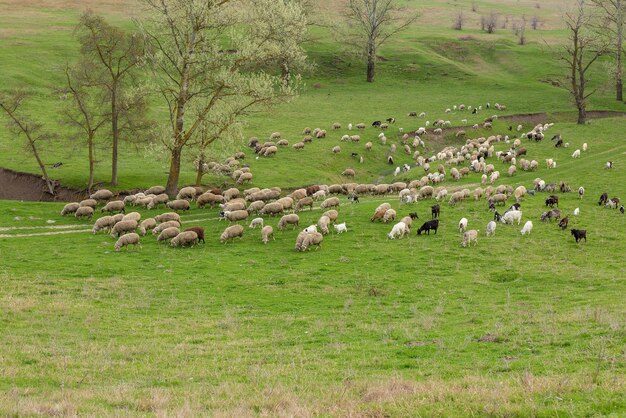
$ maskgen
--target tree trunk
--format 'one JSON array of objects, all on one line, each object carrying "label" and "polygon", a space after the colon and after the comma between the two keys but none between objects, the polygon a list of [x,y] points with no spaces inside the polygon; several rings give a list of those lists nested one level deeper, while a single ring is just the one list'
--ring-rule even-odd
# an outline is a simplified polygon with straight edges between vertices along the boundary
[{"label": "tree trunk", "polygon": [[200,187],[201,185],[202,179],[204,175],[204,173],[202,169],[202,165],[200,165],[197,171],[196,179],[195,184],[196,187]]},{"label": "tree trunk", "polygon": [[40,158],[34,142],[33,140],[29,139],[29,144],[34,155],[41,170],[49,192],[52,195],[54,195],[54,187],[48,176],[47,171],[43,162]]},{"label": "tree trunk", "polygon": [[622,70],[622,63],[623,25],[622,8],[621,1],[618,1],[617,4],[618,9],[616,19],[617,26],[616,47],[616,71],[615,75],[616,79],[616,101],[623,101]]},{"label": "tree trunk", "polygon": [[374,82],[376,51],[375,50],[374,39],[368,40],[367,53],[367,82]]},{"label": "tree trunk", "polygon": [[94,176],[94,170],[95,164],[93,150],[94,147],[93,140],[95,132],[90,132],[88,139],[88,146],[89,168],[89,178],[87,188],[89,193],[91,194],[91,190],[93,186]]},{"label": "tree trunk", "polygon": [[281,64],[281,76],[284,83],[288,86],[290,83],[290,72],[288,64],[285,60]]},{"label": "tree trunk", "polygon": [[586,107],[584,103],[580,103],[576,106],[578,106],[578,118],[577,123],[580,124],[585,124],[586,122]]},{"label": "tree trunk", "polygon": [[181,163],[181,159],[182,149],[178,148],[174,148],[171,150],[171,154],[170,167],[169,174],[166,186],[166,192],[170,198],[174,198],[178,191],[178,185],[180,173]]},{"label": "tree trunk", "polygon": [[118,183],[118,150],[119,136],[118,121],[117,98],[117,84],[115,81],[113,84],[111,102],[111,110],[112,132],[112,166],[111,185],[115,187]]}]

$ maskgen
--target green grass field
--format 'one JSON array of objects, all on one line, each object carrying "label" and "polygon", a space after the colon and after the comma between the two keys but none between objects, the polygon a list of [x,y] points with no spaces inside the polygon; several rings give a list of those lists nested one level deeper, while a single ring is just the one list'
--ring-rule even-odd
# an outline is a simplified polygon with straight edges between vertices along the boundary
[{"label": "green grass field", "polygon": [[[540,169],[507,177],[504,163],[489,160],[503,174],[496,184],[531,186],[537,176],[549,183],[567,182],[575,192],[558,194],[564,215],[580,207],[580,216],[570,216],[570,227],[588,230],[589,241],[576,244],[569,232],[541,220],[546,192],[522,200],[522,225],[498,225],[494,238],[484,236],[485,226],[493,218],[485,200],[467,200],[454,208],[442,201],[441,227],[436,235],[417,236],[415,230],[430,217],[431,200],[400,206],[398,196],[364,197],[353,205],[342,195],[338,222],[347,222],[348,233],[326,235],[320,249],[300,254],[293,249],[298,230],[276,231],[278,218],[265,218],[275,229],[276,239],[263,246],[259,230],[245,229],[243,240],[221,245],[218,239],[227,222],[217,220],[219,209],[193,209],[182,215],[183,226],[203,226],[207,242],[186,250],[158,244],[152,234],[142,238],[142,251],[114,251],[115,240],[106,234],[91,234],[92,222],[58,215],[64,203],[0,201],[0,414],[4,416],[446,416],[624,416],[626,412],[626,329],[624,243],[626,216],[596,204],[600,193],[626,197],[626,118],[593,119],[585,126],[576,125],[567,93],[542,81],[558,73],[560,68],[541,39],[560,41],[559,2],[517,2],[477,2],[480,10],[494,8],[515,17],[540,12],[546,24],[540,31],[529,31],[530,45],[518,47],[509,28],[487,37],[473,27],[458,33],[450,28],[455,10],[469,5],[431,1],[420,4],[420,23],[383,48],[377,81],[367,86],[361,64],[342,54],[340,46],[320,28],[321,40],[307,47],[318,69],[305,77],[305,87],[296,101],[248,119],[244,136],[265,138],[277,130],[293,144],[301,139],[304,126],[327,128],[328,135],[299,151],[281,148],[275,158],[258,158],[246,148],[246,160],[255,176],[250,186],[291,188],[311,184],[346,183],[340,174],[347,167],[356,169],[355,183],[388,183],[422,178],[421,166],[395,177],[385,160],[390,143],[399,144],[399,127],[407,132],[425,124],[423,119],[406,117],[408,111],[427,112],[427,120],[446,119],[458,127],[465,118],[470,126],[493,114],[547,113],[547,120],[555,122],[542,142],[521,141]],[[41,118],[57,130],[54,99],[46,88],[59,79],[54,68],[76,52],[70,31],[84,4],[0,2],[8,12],[0,17],[0,70],[9,87],[24,81],[35,88]],[[165,182],[166,157],[126,147],[121,161],[119,189],[138,189]],[[63,167],[51,173],[64,184],[84,188],[87,162],[81,150],[66,146],[59,139],[43,149],[46,162],[63,161]],[[400,241],[386,238],[393,224],[371,223],[369,217],[381,202],[390,202],[400,217],[417,212],[410,236]],[[33,160],[0,129],[0,166],[37,173]],[[358,143],[340,142],[348,124],[390,117],[398,118],[387,133],[387,146],[380,145],[377,129],[367,127]],[[625,110],[607,86],[606,69],[600,66],[592,83],[600,88],[589,104],[592,110]],[[422,155],[429,156],[446,146],[463,144],[450,132],[442,137],[426,136]],[[506,112],[443,112],[454,104],[484,105],[487,101],[507,104]],[[480,229],[478,245],[463,249],[457,224],[463,216],[469,219],[469,229]],[[470,138],[493,134],[512,135],[507,126],[519,123],[498,119],[491,131],[466,129]],[[480,186],[480,175],[473,173],[456,183],[448,178],[443,184],[449,191]],[[114,0],[97,6],[117,23],[130,25]],[[106,187],[108,150],[100,149],[97,179]],[[300,212],[300,228],[316,222],[322,212],[317,201],[314,211]],[[229,177],[206,176],[206,186],[231,186]],[[549,138],[559,132],[571,146],[556,150]],[[192,183],[195,175],[188,160],[181,183]],[[519,229],[528,219],[535,223],[531,236],[522,236]],[[397,165],[412,162],[400,147],[394,156]],[[575,160],[570,155],[586,141],[590,148]],[[543,160],[554,157],[558,168],[548,171]],[[144,218],[165,210],[138,210]],[[354,151],[366,158],[362,165],[349,155]],[[575,191],[581,185],[587,190],[582,201]],[[336,132],[329,128],[336,120],[344,126]],[[330,14],[337,1],[323,3]],[[367,141],[375,143],[370,153],[363,148]],[[603,169],[607,160],[614,161],[613,170]],[[330,151],[337,144],[343,149],[337,156]],[[525,132],[535,123],[522,122]],[[501,141],[495,150],[509,149]]]}]

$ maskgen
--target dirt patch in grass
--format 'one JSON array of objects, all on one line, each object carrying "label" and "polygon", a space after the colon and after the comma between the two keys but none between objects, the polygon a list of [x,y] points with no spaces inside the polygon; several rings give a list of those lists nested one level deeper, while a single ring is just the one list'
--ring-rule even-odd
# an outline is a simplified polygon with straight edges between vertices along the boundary
[{"label": "dirt patch in grass", "polygon": [[56,183],[55,191],[55,195],[50,195],[45,182],[41,176],[27,173],[18,172],[4,168],[0,168],[0,199],[5,200],[44,201],[50,202],[55,201],[78,201],[84,199],[87,194],[83,191],[63,187]]}]

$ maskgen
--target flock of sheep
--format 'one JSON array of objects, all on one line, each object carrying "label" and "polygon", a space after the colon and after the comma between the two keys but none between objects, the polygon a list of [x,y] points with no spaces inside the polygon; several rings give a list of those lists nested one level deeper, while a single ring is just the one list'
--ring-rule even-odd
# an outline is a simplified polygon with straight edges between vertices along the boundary
[{"label": "flock of sheep", "polygon": [[[316,224],[307,227],[297,236],[295,248],[300,252],[320,245],[333,222],[337,233],[347,232],[346,223],[336,224],[340,199],[336,195],[345,195],[355,204],[363,195],[382,196],[397,193],[401,205],[414,203],[425,199],[446,200],[451,207],[469,199],[486,199],[488,208],[494,212],[494,220],[487,223],[486,236],[494,235],[497,222],[520,225],[522,218],[520,203],[526,196],[541,192],[568,192],[572,189],[564,183],[547,183],[538,177],[529,191],[525,186],[494,185],[501,177],[497,164],[503,164],[508,177],[515,176],[518,168],[524,171],[538,170],[538,161],[526,159],[527,149],[522,146],[524,139],[540,143],[553,124],[540,124],[525,133],[521,124],[517,126],[518,138],[507,135],[493,135],[466,140],[460,146],[449,146],[430,156],[424,156],[414,148],[426,146],[421,136],[442,134],[436,130],[450,125],[449,121],[436,120],[432,132],[427,131],[428,121],[413,133],[413,139],[400,128],[398,137],[411,161],[395,168],[394,178],[401,174],[411,180],[394,182],[390,184],[367,184],[349,183],[311,186],[295,190],[284,197],[279,187],[261,189],[254,187],[242,191],[235,187],[226,190],[214,189],[206,191],[197,187],[183,187],[171,201],[162,186],[154,186],[143,192],[129,195],[120,200],[113,200],[114,194],[107,190],[99,190],[83,201],[66,204],[60,214],[92,219],[98,204],[102,202],[101,213],[112,213],[96,220],[92,232],[105,230],[118,239],[115,250],[131,245],[140,246],[139,239],[151,229],[159,242],[169,242],[172,247],[192,246],[204,241],[204,228],[194,227],[180,231],[181,221],[177,212],[189,210],[194,201],[197,208],[220,206],[219,217],[234,224],[227,227],[220,236],[221,243],[243,237],[244,227],[238,223],[256,215],[249,225],[250,230],[260,227],[262,242],[266,244],[275,237],[273,227],[265,224],[263,216],[282,216],[277,224],[278,231],[298,227],[300,222],[298,212],[307,208],[311,211],[316,201],[321,201],[319,208],[325,210]],[[237,185],[252,180],[250,169],[239,164],[246,154],[239,152],[223,164],[209,163],[209,168],[229,173]],[[256,138],[251,139],[249,145],[258,154],[264,156],[275,155],[278,146],[287,146],[288,142],[277,131],[263,144]],[[556,220],[563,230],[567,227],[570,217],[561,218],[557,196],[552,194],[545,200],[550,209],[541,215],[541,221]],[[480,176],[481,185],[473,190],[447,187],[438,184],[446,180],[457,181],[473,173]],[[400,239],[407,235],[417,214],[413,212],[394,225],[388,235],[389,239]],[[463,235],[462,246],[477,245],[478,229],[468,229],[468,220],[464,217],[459,223],[459,230]],[[377,207],[371,221],[395,222],[396,212],[387,202]],[[441,207],[437,204],[431,207],[432,219],[419,227],[417,234],[437,232]],[[127,206],[137,206],[150,210],[163,207],[172,211],[142,221],[139,212],[125,213]],[[326,130],[305,128],[303,144],[326,137]],[[387,141],[384,131],[396,118],[388,118],[385,122],[375,121],[370,125],[383,131],[377,136],[383,145]],[[483,108],[460,105],[445,110],[470,110],[475,114]],[[601,203],[617,209],[620,199],[606,197]],[[552,138],[556,148],[569,146],[558,133]],[[505,205],[510,198],[516,202],[501,215],[495,207]],[[360,142],[360,135],[343,135],[339,141]],[[522,235],[530,234],[534,225],[528,219],[521,231]],[[573,229],[572,234],[577,240],[586,239],[586,231]],[[491,129],[497,114],[485,119],[483,128]],[[390,163],[397,146],[392,143],[386,158]],[[545,162],[548,169],[556,168],[556,161],[551,157]],[[494,151],[497,143],[507,144],[507,151]],[[342,174],[347,177],[354,177],[354,170],[346,169]],[[582,150],[576,149],[571,158],[580,158]],[[332,130],[341,130],[341,123],[332,123]],[[360,122],[353,127],[363,131],[366,125]],[[466,136],[465,131],[458,131],[455,137]],[[367,152],[373,146],[369,141],[364,147]],[[583,197],[585,188],[579,187],[578,194]],[[340,153],[340,146],[334,146],[333,153]],[[589,148],[585,142],[581,148],[584,153]],[[495,109],[502,110],[506,106],[495,104]],[[415,174],[418,169],[424,170],[422,176]],[[416,112],[410,112],[408,116],[418,116]],[[613,168],[609,160],[605,168]],[[573,213],[580,214],[577,207]]]}]

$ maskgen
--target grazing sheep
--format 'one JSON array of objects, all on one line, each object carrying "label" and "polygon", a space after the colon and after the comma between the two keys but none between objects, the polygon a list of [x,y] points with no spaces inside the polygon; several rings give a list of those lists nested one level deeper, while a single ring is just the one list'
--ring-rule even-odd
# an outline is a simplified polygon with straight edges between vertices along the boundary
[{"label": "grazing sheep", "polygon": [[166,204],[166,205],[169,209],[177,211],[184,210],[190,210],[190,206],[189,201],[188,201],[184,199],[176,199],[178,200],[171,201]]},{"label": "grazing sheep", "polygon": [[[317,246],[317,248],[321,248],[321,243],[323,240],[323,235],[317,232],[312,233],[306,233],[304,237],[300,241],[300,234],[298,237],[296,245],[296,250],[301,251],[310,250],[310,247]],[[299,241],[299,246],[297,245]]]},{"label": "grazing sheep", "polygon": [[324,209],[334,207],[339,207],[340,205],[340,200],[336,197],[332,197],[325,200],[321,203],[320,208]]},{"label": "grazing sheep", "polygon": [[139,232],[142,236],[146,235],[147,231],[150,230],[154,229],[157,225],[156,220],[153,218],[148,218],[141,222],[141,223],[139,227]]},{"label": "grazing sheep", "polygon": [[417,235],[421,235],[422,232],[426,232],[429,236],[430,230],[434,230],[436,235],[439,224],[439,220],[438,219],[434,219],[426,222],[422,224],[422,225],[417,231]]},{"label": "grazing sheep", "polygon": [[486,235],[489,236],[495,235],[495,231],[497,226],[497,223],[494,221],[490,221],[487,225],[486,231]]},{"label": "grazing sheep", "polygon": [[92,229],[92,233],[95,234],[99,231],[101,230],[105,230],[110,231],[110,229],[116,224],[115,219],[111,216],[105,216],[96,220],[96,221]]},{"label": "grazing sheep", "polygon": [[231,240],[237,237],[241,238],[242,240],[244,230],[243,226],[239,225],[234,225],[227,227],[221,235],[220,238],[220,242],[225,243],[229,240]]},{"label": "grazing sheep", "polygon": [[521,235],[530,235],[531,230],[532,232],[533,224],[530,220],[526,222],[521,231]]},{"label": "grazing sheep", "polygon": [[393,209],[387,209],[384,214],[382,219],[384,223],[395,220],[396,216],[396,211]]},{"label": "grazing sheep", "polygon": [[180,224],[180,217],[181,216],[176,213],[172,212],[168,212],[161,214],[154,217],[157,223],[162,223],[170,221],[176,221]]},{"label": "grazing sheep", "polygon": [[284,210],[284,208],[282,204],[278,202],[273,202],[266,204],[260,212],[261,215],[268,215],[273,216],[279,214],[281,214]]},{"label": "grazing sheep", "polygon": [[577,206],[573,212],[574,217],[575,216],[578,216],[580,214],[580,210]]},{"label": "grazing sheep", "polygon": [[274,241],[275,240],[275,236],[274,235],[272,226],[269,226],[269,225],[262,228],[261,231],[262,242],[265,244],[269,243],[268,242],[270,237],[272,237]]},{"label": "grazing sheep", "polygon": [[168,228],[173,227],[180,228],[180,222],[173,220],[171,221],[167,221],[157,225],[157,226],[152,229],[152,233],[153,235],[157,235],[161,233],[164,230]]},{"label": "grazing sheep", "polygon": [[580,153],[581,153],[580,149],[577,149],[573,152],[572,157],[573,158],[578,158],[580,157]]},{"label": "grazing sheep", "polygon": [[179,227],[173,226],[165,228],[159,233],[157,239],[158,242],[164,241],[167,241],[179,235],[180,231]]},{"label": "grazing sheep", "polygon": [[332,129],[334,130],[341,129],[341,124],[338,122],[336,122],[332,124]]},{"label": "grazing sheep", "polygon": [[311,225],[310,225],[303,230],[304,232],[309,233],[318,232],[317,229],[317,225],[313,224]]},{"label": "grazing sheep", "polygon": [[[69,214],[73,214],[74,213],[81,207],[79,203],[75,202],[73,202],[65,205],[62,210],[60,214],[62,216]],[[92,211],[93,213],[93,209],[92,207]]]},{"label": "grazing sheep", "polygon": [[82,200],[79,204],[81,207],[86,206],[93,207],[91,208],[95,209],[97,205],[97,201],[94,199],[84,199],[86,200]]},{"label": "grazing sheep", "polygon": [[318,221],[318,226],[323,234],[328,234],[329,230],[328,225],[330,225],[331,221],[329,217],[325,215],[323,215]]},{"label": "grazing sheep", "polygon": [[242,184],[246,182],[250,182],[253,178],[253,174],[249,172],[243,172],[239,177],[236,182],[238,184]]},{"label": "grazing sheep", "polygon": [[344,222],[340,224],[335,224],[334,227],[337,233],[340,234],[348,231],[347,226],[345,222]]},{"label": "grazing sheep", "polygon": [[216,195],[210,192],[205,192],[198,197],[196,203],[198,208],[202,208],[208,204],[211,208],[216,204],[224,203],[225,199],[222,195]]},{"label": "grazing sheep", "polygon": [[296,204],[295,208],[296,212],[302,210],[303,208],[308,206],[312,211],[314,201],[312,197],[306,197],[301,199],[300,198]]},{"label": "grazing sheep", "polygon": [[516,219],[518,226],[521,222],[522,212],[518,210],[514,210],[506,213],[501,217],[501,222],[505,224],[512,224]]},{"label": "grazing sheep", "polygon": [[459,222],[459,229],[460,233],[462,233],[466,231],[468,223],[468,219],[466,218],[462,218]]},{"label": "grazing sheep", "polygon": [[182,232],[192,231],[196,233],[197,234],[198,242],[206,243],[205,242],[205,232],[204,228],[197,226],[193,227],[187,228]]},{"label": "grazing sheep", "polygon": [[111,201],[106,204],[101,210],[102,213],[107,212],[113,213],[114,212],[120,212],[125,213],[125,206],[123,201]]},{"label": "grazing sheep", "polygon": [[124,233],[131,232],[135,232],[138,226],[137,221],[133,220],[128,220],[122,221],[116,223],[111,230],[111,237],[115,238],[116,236],[119,237]]},{"label": "grazing sheep", "polygon": [[623,215],[625,211],[624,206],[625,205],[621,205],[619,208],[620,213]]},{"label": "grazing sheep", "polygon": [[249,226],[249,228],[255,229],[259,225],[262,229],[264,225],[264,221],[262,217],[261,219],[260,217],[258,218],[254,218],[251,222]]},{"label": "grazing sheep", "polygon": [[393,239],[392,240],[396,238],[401,239],[408,233],[408,229],[406,224],[404,222],[400,222],[396,224],[393,227],[391,231],[388,235],[389,239]]},{"label": "grazing sheep", "polygon": [[465,247],[470,246],[472,241],[477,245],[477,239],[479,231],[480,230],[469,230],[464,233],[463,236],[462,246]]},{"label": "grazing sheep", "polygon": [[332,153],[336,154],[340,153],[341,149],[339,146],[336,146],[332,148]]},{"label": "grazing sheep", "polygon": [[183,199],[188,200],[192,200],[196,197],[197,191],[195,187],[187,186],[189,187],[183,187],[178,193],[176,197],[177,200],[181,200]]},{"label": "grazing sheep", "polygon": [[224,219],[226,219],[230,222],[236,222],[240,221],[245,220],[249,217],[249,214],[247,210],[236,210],[232,211],[224,211],[223,213]]},{"label": "grazing sheep", "polygon": [[155,208],[160,204],[165,204],[169,201],[169,197],[167,194],[163,193],[153,197],[146,207],[148,208],[146,209],[151,209]]},{"label": "grazing sheep", "polygon": [[126,214],[123,216],[122,221],[129,220],[134,220],[138,223],[141,219],[141,214],[137,212],[132,212],[127,214]]},{"label": "grazing sheep", "polygon": [[129,245],[133,245],[135,250],[139,246],[140,250],[142,247],[140,243],[139,235],[135,233],[129,233],[119,237],[119,238],[116,242],[114,247],[116,252],[119,252],[122,247],[127,247],[127,251]]},{"label": "grazing sheep", "polygon": [[587,237],[586,230],[572,229],[571,230],[571,235],[573,235],[577,243],[583,239],[584,237],[585,242],[587,241]]},{"label": "grazing sheep", "polygon": [[199,240],[199,236],[195,231],[191,230],[186,230],[181,232],[176,236],[172,239],[170,245],[173,247],[179,247],[177,246],[183,247],[188,246],[192,247],[197,244]]},{"label": "grazing sheep", "polygon": [[152,194],[157,195],[165,193],[166,189],[165,187],[161,186],[152,186],[144,192],[146,196],[147,195]]},{"label": "grazing sheep", "polygon": [[280,220],[278,224],[278,229],[282,231],[286,228],[286,226],[290,224],[294,226],[294,228],[299,225],[299,216],[295,214],[287,214],[289,215],[284,215]]},{"label": "grazing sheep", "polygon": [[347,168],[349,169],[345,169],[341,174],[342,176],[349,177],[354,177],[355,175],[355,171],[353,169]]},{"label": "grazing sheep", "polygon": [[327,216],[330,220],[331,223],[333,223],[337,220],[338,216],[338,212],[335,210],[329,210],[325,212],[324,212],[322,216]]},{"label": "grazing sheep", "polygon": [[112,192],[106,189],[101,189],[90,195],[90,199],[94,199],[98,201],[105,201],[109,200],[114,196]]},{"label": "grazing sheep", "polygon": [[81,218],[85,218],[85,217],[90,220],[93,216],[94,212],[93,208],[92,208],[88,206],[82,206],[84,207],[79,207],[75,212],[75,216],[77,219]]}]

